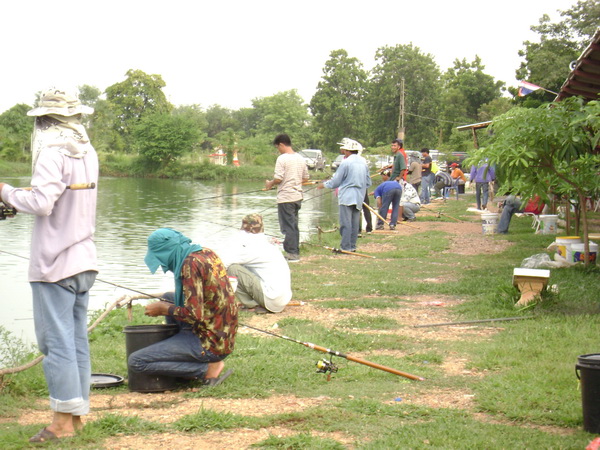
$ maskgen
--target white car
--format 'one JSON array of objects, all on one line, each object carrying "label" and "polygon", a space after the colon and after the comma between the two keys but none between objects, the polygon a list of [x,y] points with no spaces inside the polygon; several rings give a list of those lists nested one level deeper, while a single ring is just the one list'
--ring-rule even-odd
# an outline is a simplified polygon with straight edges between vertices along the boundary
[{"label": "white car", "polygon": [[366,157],[366,159],[370,167],[378,170],[393,164],[393,156],[389,155],[370,155]]},{"label": "white car", "polygon": [[308,169],[313,170],[324,170],[326,161],[321,150],[315,149],[305,149],[298,152],[304,159],[307,165]]}]

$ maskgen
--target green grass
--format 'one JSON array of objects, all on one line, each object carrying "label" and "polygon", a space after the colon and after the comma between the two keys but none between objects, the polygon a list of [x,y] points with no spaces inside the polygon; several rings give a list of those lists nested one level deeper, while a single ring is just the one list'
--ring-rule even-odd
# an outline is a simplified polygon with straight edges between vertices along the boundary
[{"label": "green grass", "polygon": [[[340,357],[331,357],[338,370],[331,379],[316,370],[316,362],[329,356],[295,342],[266,335],[239,332],[235,351],[225,362],[236,373],[222,386],[185,392],[185,396],[197,398],[243,399],[288,396],[327,399],[318,406],[291,413],[256,416],[240,411],[225,413],[204,409],[194,411],[172,423],[151,422],[110,413],[89,424],[79,436],[64,442],[62,448],[101,448],[110,436],[131,435],[147,436],[173,431],[199,437],[206,431],[256,430],[271,426],[292,430],[291,436],[269,436],[254,447],[287,449],[346,448],[345,442],[352,442],[352,448],[377,449],[400,448],[537,448],[581,449],[595,436],[582,430],[581,394],[574,370],[578,355],[599,352],[598,339],[600,300],[600,271],[597,267],[552,269],[550,281],[558,291],[543,293],[543,301],[524,309],[514,308],[520,292],[512,286],[512,272],[524,258],[543,252],[555,236],[533,235],[529,218],[514,218],[508,235],[485,238],[514,243],[499,254],[458,255],[451,253],[448,233],[418,231],[409,236],[365,235],[358,244],[374,250],[379,243],[384,249],[373,259],[335,255],[321,246],[338,247],[339,234],[327,233],[302,248],[303,262],[292,266],[294,299],[312,302],[312,306],[335,317],[327,323],[292,317],[279,319],[276,333],[426,378],[419,383]],[[0,447],[18,448],[44,424],[20,425],[16,422],[22,408],[32,407],[37,399],[48,397],[40,366],[1,379],[0,412],[5,420],[0,426]],[[484,328],[495,327],[497,332],[478,336],[478,325],[461,328],[462,339],[436,339],[445,328],[411,329],[410,335],[394,334],[395,330],[412,327],[423,320],[418,316],[403,324],[390,315],[410,309],[423,296],[441,301],[462,300],[449,310],[454,321],[521,316],[531,319],[480,325]],[[126,310],[113,311],[91,335],[93,371],[127,374],[123,327],[129,325]],[[406,401],[407,397],[433,396],[438,392],[456,392],[457,400],[467,392],[473,394],[472,409],[448,408]],[[442,209],[449,215],[476,222],[479,218],[465,212],[466,201],[449,201]],[[462,358],[466,369],[479,375],[448,374],[443,365],[453,358]],[[157,321],[144,316],[140,307],[133,307],[134,325]],[[447,217],[421,214],[417,225],[426,221],[451,222]],[[13,342],[10,353],[17,358],[29,358],[28,352],[18,355],[19,344]],[[127,391],[126,385],[102,391],[116,396]],[[160,401],[134,405],[139,408],[165,407]],[[249,313],[240,313],[241,324],[251,320]],[[330,229],[335,218],[321,228]]]},{"label": "green grass", "polygon": [[347,328],[369,329],[382,330],[395,329],[401,327],[397,320],[382,316],[376,316],[361,314],[336,322],[336,325]]}]

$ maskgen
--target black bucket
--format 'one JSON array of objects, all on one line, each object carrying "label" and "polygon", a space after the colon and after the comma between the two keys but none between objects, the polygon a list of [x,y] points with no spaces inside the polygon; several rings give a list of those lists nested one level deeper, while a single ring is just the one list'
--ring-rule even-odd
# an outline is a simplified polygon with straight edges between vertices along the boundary
[{"label": "black bucket", "polygon": [[[168,338],[178,333],[179,329],[178,325],[174,324],[157,324],[153,325],[141,325],[127,326],[123,329],[126,336],[126,351],[127,359],[133,352]],[[174,377],[151,375],[135,372],[131,370],[128,363],[128,387],[131,392],[162,392],[174,389],[176,385],[176,380]]]},{"label": "black bucket", "polygon": [[600,353],[588,354],[579,356],[576,366],[576,374],[581,384],[583,419],[583,427],[585,431],[596,434],[600,433]]}]

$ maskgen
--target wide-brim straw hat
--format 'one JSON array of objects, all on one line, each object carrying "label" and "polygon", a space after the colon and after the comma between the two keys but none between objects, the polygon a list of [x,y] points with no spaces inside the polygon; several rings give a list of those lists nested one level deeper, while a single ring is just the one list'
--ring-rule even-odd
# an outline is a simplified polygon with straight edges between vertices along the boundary
[{"label": "wide-brim straw hat", "polygon": [[27,112],[27,116],[42,116],[52,114],[68,117],[80,114],[92,114],[94,109],[81,103],[77,97],[60,89],[52,88],[42,93],[39,101],[37,107]]}]

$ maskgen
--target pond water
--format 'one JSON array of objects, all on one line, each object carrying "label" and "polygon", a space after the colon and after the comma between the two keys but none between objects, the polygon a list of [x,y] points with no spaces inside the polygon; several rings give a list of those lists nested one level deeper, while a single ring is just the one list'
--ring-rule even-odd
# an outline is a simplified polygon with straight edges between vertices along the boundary
[{"label": "pond water", "polygon": [[[144,264],[147,237],[157,228],[169,227],[180,231],[194,242],[218,251],[240,227],[242,218],[249,213],[263,214],[266,235],[282,238],[278,224],[275,191],[262,191],[262,182],[220,183],[216,182],[123,178],[101,178],[99,182],[96,240],[99,264],[99,275],[90,295],[90,310],[104,309],[124,294],[135,295],[130,289],[153,294],[172,287],[172,277],[162,274],[161,269],[153,276]],[[0,325],[25,342],[35,343],[30,285],[27,281],[28,259],[33,217],[25,214],[18,214],[13,218],[0,221],[0,303],[3,313],[0,317]],[[331,190],[317,190],[312,186],[307,186],[300,214],[301,241],[307,239],[326,215],[328,220],[337,217],[337,201]],[[13,186],[28,186],[29,177],[2,178]]]}]

